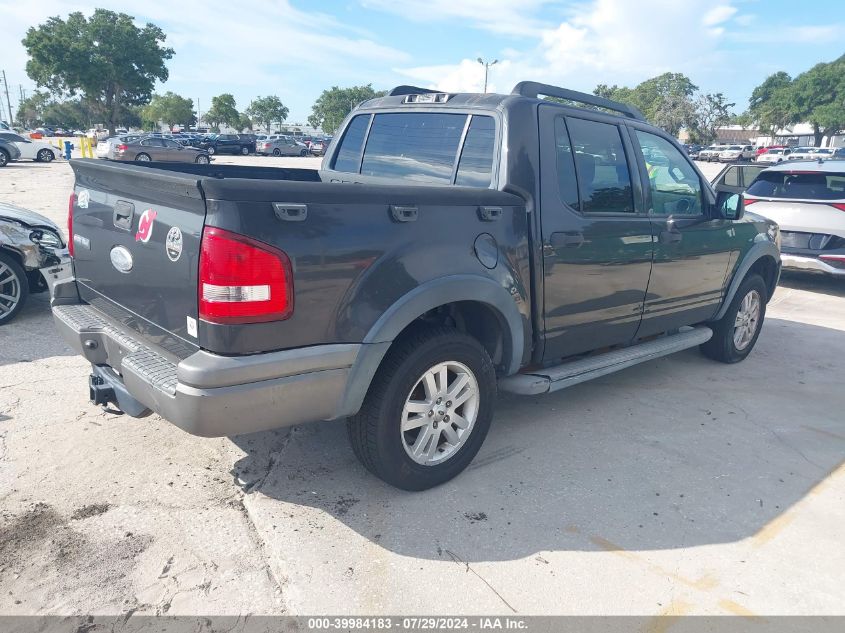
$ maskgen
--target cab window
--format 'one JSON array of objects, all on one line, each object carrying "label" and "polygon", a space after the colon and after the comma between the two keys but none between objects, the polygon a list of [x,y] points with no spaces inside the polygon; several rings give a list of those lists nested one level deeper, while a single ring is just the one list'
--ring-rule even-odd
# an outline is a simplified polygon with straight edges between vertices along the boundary
[{"label": "cab window", "polygon": [[662,216],[696,216],[702,214],[702,186],[698,174],[678,149],[667,140],[657,135],[636,129],[636,137],[644,158],[648,174],[651,203],[651,214]]}]

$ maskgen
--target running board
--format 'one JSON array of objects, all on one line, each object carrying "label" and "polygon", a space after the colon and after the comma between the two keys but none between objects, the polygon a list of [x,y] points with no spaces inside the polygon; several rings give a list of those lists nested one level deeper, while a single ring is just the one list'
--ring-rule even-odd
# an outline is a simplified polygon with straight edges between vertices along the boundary
[{"label": "running board", "polygon": [[523,395],[533,395],[556,391],[627,368],[631,366],[690,348],[706,342],[712,337],[713,333],[709,327],[701,326],[632,346],[538,370],[530,373],[517,374],[500,380],[498,384],[502,391]]}]

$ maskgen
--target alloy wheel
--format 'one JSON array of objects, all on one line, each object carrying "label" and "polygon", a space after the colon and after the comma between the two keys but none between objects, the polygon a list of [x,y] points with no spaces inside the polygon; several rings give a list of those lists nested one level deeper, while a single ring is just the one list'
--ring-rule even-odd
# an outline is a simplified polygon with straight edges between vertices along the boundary
[{"label": "alloy wheel", "polygon": [[733,340],[735,346],[738,351],[742,351],[750,344],[754,337],[758,327],[761,309],[761,299],[757,290],[750,290],[743,298],[735,319]]},{"label": "alloy wheel", "polygon": [[408,395],[403,409],[400,430],[404,449],[410,458],[421,465],[432,465],[442,463],[455,455],[468,439],[478,416],[480,400],[478,382],[472,371],[465,365],[456,361],[445,361],[432,366],[421,376]]},{"label": "alloy wheel", "polygon": [[0,319],[12,312],[20,301],[21,295],[21,281],[12,269],[0,260]]}]

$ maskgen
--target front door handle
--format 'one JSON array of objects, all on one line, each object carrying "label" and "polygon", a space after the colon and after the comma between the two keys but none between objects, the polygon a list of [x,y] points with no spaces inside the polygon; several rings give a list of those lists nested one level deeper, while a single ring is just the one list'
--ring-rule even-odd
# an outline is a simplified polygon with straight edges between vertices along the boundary
[{"label": "front door handle", "polygon": [[550,239],[550,243],[554,248],[563,247],[579,247],[585,242],[583,233],[577,232],[571,232],[567,233],[563,232],[556,232],[551,234]]}]

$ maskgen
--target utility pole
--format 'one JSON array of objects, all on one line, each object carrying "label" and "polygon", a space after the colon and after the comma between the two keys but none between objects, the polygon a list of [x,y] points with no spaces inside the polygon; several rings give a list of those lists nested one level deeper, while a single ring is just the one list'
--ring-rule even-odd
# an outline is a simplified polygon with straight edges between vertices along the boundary
[{"label": "utility pole", "polygon": [[14,117],[11,106],[8,88],[8,85],[6,77],[5,70],[2,71],[4,88],[6,96],[7,105],[9,113],[9,118],[8,123],[10,127],[13,125]]},{"label": "utility pole", "polygon": [[195,125],[195,129],[200,127],[201,114],[200,105],[200,100],[201,99],[197,98],[197,120]]},{"label": "utility pole", "polygon": [[489,67],[496,64],[499,60],[495,59],[491,62],[485,62],[481,57],[477,58],[478,63],[484,66],[484,72],[485,70],[484,79],[484,88],[483,92],[485,93],[487,92],[488,78]]}]

